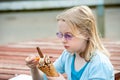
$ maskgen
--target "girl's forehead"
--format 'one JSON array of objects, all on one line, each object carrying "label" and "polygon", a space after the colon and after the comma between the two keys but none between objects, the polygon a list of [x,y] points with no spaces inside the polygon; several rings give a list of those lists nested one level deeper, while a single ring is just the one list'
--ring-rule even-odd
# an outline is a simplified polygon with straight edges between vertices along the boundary
[{"label": "girl's forehead", "polygon": [[71,32],[71,28],[70,27],[66,22],[62,21],[58,21],[58,30],[63,33],[67,32]]}]

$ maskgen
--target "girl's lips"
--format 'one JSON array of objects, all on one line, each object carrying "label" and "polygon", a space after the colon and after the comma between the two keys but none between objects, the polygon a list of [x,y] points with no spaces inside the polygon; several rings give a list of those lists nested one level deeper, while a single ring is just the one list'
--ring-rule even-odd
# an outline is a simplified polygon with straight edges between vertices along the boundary
[{"label": "girl's lips", "polygon": [[67,49],[70,47],[68,46],[63,46]]}]

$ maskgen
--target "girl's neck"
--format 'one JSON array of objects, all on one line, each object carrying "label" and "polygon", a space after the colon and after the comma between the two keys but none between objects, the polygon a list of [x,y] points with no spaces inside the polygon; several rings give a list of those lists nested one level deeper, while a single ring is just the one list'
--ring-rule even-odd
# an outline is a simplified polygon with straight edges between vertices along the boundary
[{"label": "girl's neck", "polygon": [[76,71],[80,70],[86,63],[87,62],[83,59],[85,58],[80,57],[80,55],[76,53],[75,55],[76,55],[74,64],[75,68]]},{"label": "girl's neck", "polygon": [[82,53],[75,53],[77,59],[82,59],[80,60],[85,59],[83,58],[79,55]]}]

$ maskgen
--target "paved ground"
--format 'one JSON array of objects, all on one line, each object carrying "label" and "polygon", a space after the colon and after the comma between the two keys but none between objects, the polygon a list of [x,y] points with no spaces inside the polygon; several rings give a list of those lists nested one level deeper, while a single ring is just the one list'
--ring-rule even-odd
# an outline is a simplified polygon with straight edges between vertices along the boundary
[{"label": "paved ground", "polygon": [[[37,12],[22,12],[6,13],[0,13],[0,45],[5,44],[16,42],[31,40],[33,40],[43,38],[51,38],[56,37],[55,34],[57,30],[55,16],[61,12],[62,11],[45,11],[43,12],[39,11]],[[120,40],[120,31],[119,33],[120,27],[120,7],[116,8],[109,8],[105,9],[105,24],[106,38],[116,40]]]}]

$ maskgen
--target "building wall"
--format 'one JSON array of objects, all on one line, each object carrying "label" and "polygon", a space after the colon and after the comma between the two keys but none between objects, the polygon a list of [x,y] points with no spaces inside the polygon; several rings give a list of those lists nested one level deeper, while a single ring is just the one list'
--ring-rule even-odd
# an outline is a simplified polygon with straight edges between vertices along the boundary
[{"label": "building wall", "polygon": [[[53,11],[42,11],[26,12],[14,12],[4,13],[0,13],[0,44],[6,44],[10,43],[23,41],[32,40],[43,38],[51,38],[56,37],[55,33],[57,32],[57,23],[55,18],[57,14],[58,14],[63,10],[56,10],[58,11],[51,10]],[[105,38],[115,40],[120,40],[120,22],[120,14],[119,16],[120,11],[120,7],[115,7],[117,8],[106,8],[105,11]],[[93,9],[93,11],[95,15],[95,11]]]}]

